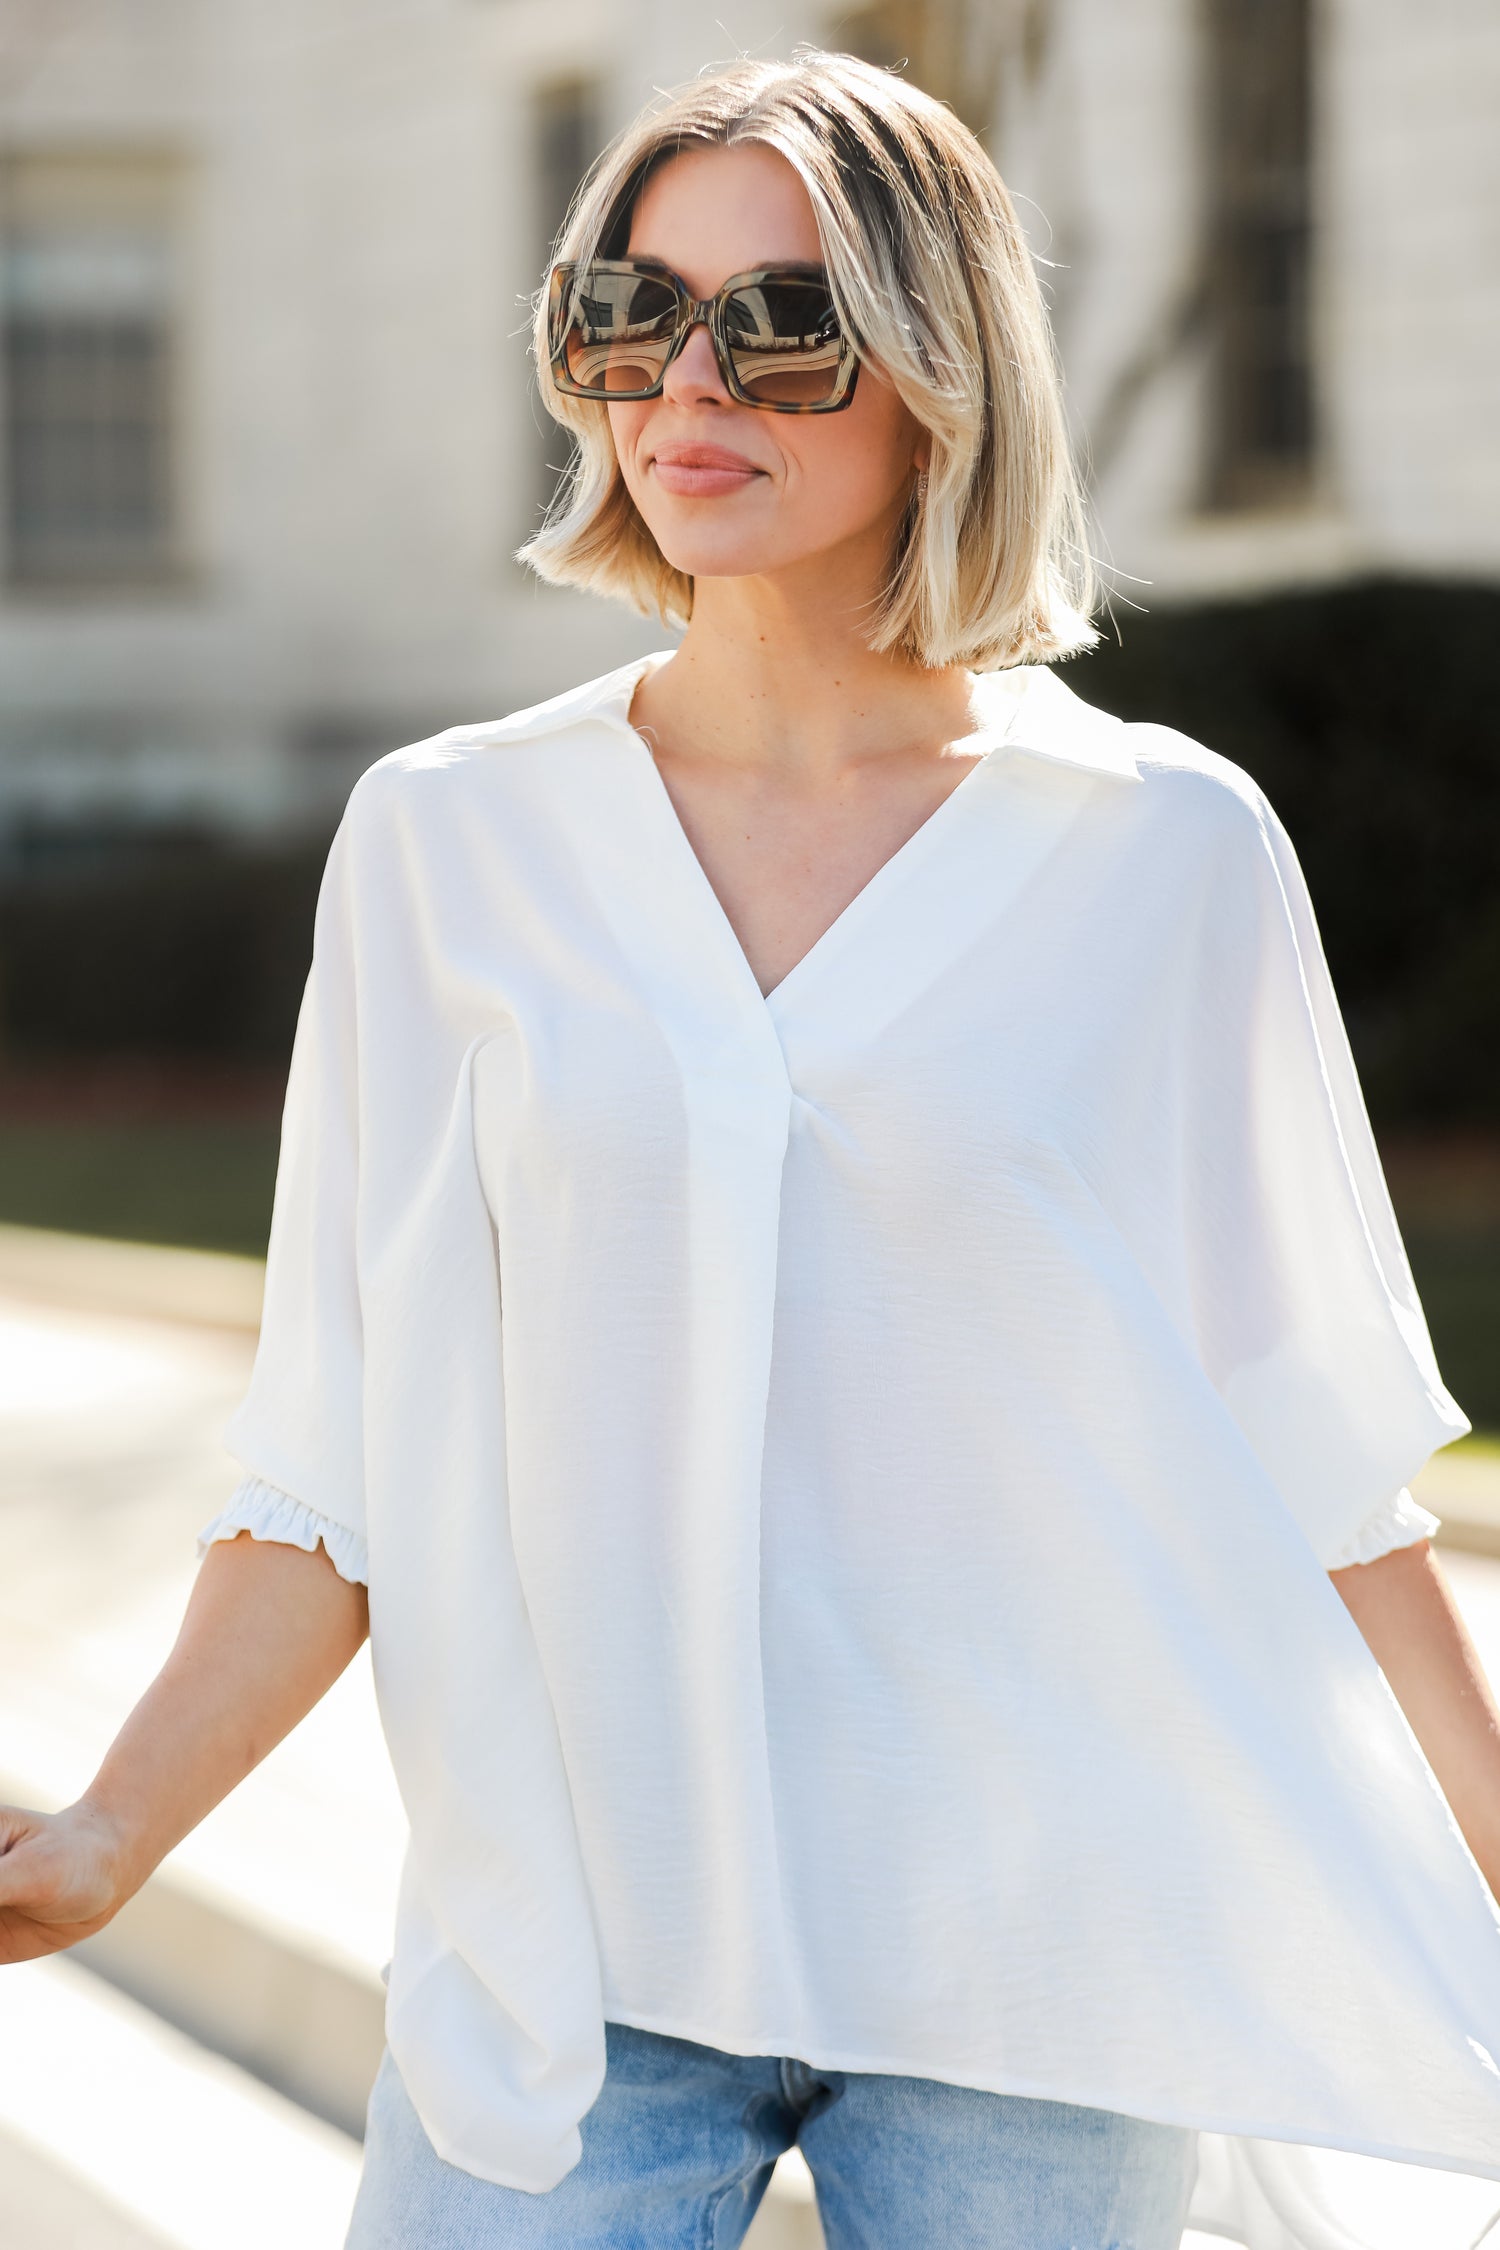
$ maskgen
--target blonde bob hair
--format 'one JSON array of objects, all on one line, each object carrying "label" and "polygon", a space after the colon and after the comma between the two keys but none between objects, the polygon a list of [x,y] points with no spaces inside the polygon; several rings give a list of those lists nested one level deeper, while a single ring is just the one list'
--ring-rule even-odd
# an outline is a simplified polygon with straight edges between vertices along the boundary
[{"label": "blonde bob hair", "polygon": [[[645,112],[604,151],[579,189],[554,249],[558,259],[624,255],[635,204],[649,176],[683,150],[758,142],[778,152],[797,172],[813,205],[834,305],[858,354],[890,382],[932,440],[928,473],[915,484],[896,536],[889,575],[865,630],[869,646],[932,667],[960,664],[981,670],[1063,657],[1099,639],[1088,615],[1096,597],[1081,494],[1070,456],[1055,349],[1040,287],[1007,190],[977,138],[949,109],[899,77],[847,55],[809,50],[789,63],[739,61],[710,70]],[[546,408],[577,440],[576,456],[545,522],[517,555],[546,580],[609,594],[675,625],[691,618],[694,581],[667,562],[624,487],[603,403],[560,394],[550,381],[545,288],[538,297],[533,344]]]}]

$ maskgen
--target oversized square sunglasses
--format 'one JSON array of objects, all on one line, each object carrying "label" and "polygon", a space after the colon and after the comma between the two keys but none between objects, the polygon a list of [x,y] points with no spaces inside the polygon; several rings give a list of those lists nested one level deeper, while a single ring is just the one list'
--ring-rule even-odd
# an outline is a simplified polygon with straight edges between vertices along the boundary
[{"label": "oversized square sunglasses", "polygon": [[552,377],[559,390],[575,397],[623,402],[659,396],[667,370],[698,322],[706,324],[725,387],[739,403],[782,413],[830,413],[851,404],[859,362],[841,324],[822,270],[790,266],[756,269],[731,276],[712,297],[698,301],[679,277],[664,267],[628,260],[597,259],[583,263],[561,262],[551,269],[548,290],[548,343]]}]

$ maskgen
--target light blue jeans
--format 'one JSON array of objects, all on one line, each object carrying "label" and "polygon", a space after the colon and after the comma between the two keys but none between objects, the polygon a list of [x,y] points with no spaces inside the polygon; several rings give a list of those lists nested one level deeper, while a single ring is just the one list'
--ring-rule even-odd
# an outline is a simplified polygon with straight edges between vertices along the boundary
[{"label": "light blue jeans", "polygon": [[345,2250],[714,2250],[741,2244],[782,2152],[796,2143],[812,2172],[827,2250],[1178,2250],[1197,2171],[1197,2132],[1104,2110],[957,2087],[918,2077],[815,2069],[793,2058],[735,2055],[679,2038],[608,2022],[604,2087],[581,2123],[582,2159],[554,2189],[538,2195],[487,2183],[442,2161],[431,2148],[387,2051],[371,2094],[363,2171]]}]

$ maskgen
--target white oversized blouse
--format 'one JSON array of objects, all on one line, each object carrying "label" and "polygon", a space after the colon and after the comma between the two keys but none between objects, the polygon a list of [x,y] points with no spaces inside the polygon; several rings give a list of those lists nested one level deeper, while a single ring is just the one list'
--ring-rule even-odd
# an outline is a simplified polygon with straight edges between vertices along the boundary
[{"label": "white oversized blouse", "polygon": [[1235,2225],[1268,2182],[1297,2210],[1296,2143],[1500,2178],[1500,1914],[1398,1705],[1326,1571],[1435,1528],[1404,1486],[1468,1422],[1442,1384],[1391,1208],[1297,858],[1273,810],[1241,769],[1169,729],[1112,720],[1036,667],[975,679],[986,753],[769,996],[763,997],[627,709],[656,656],[497,722],[460,726],[379,760],[358,782],[329,856],[289,1082],[259,1356],[227,1436],[247,1478],[205,1540],[242,1528],[314,1544],[369,1587],[375,1684],[412,1832],[389,1980],[389,2045],[437,2151],[478,2176],[540,2193],[575,2165],[611,2018],[727,2048],[1101,2106],[1202,2131],[1194,2223]]}]

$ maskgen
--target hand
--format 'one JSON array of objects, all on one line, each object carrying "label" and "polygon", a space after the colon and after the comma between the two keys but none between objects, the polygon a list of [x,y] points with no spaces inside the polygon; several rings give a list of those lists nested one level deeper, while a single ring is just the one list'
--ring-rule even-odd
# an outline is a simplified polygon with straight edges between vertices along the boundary
[{"label": "hand", "polygon": [[0,1807],[0,1964],[48,1956],[94,1934],[111,1919],[130,1892],[120,1873],[122,1856],[114,1823],[101,1811],[83,1800],[53,1816],[13,1807]]}]

